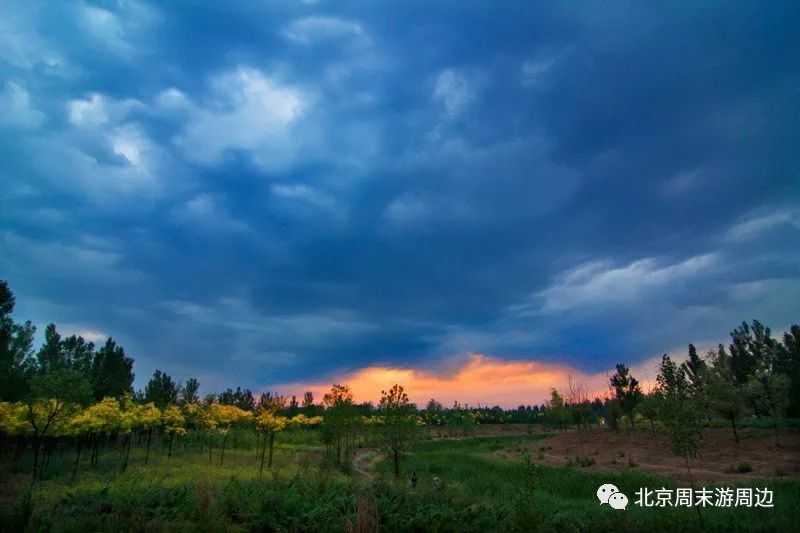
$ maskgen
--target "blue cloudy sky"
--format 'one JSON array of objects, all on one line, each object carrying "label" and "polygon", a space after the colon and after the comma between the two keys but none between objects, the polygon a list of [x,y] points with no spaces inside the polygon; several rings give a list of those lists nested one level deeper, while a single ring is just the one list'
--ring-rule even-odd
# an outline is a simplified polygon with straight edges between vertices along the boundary
[{"label": "blue cloudy sky", "polygon": [[18,298],[17,317],[97,338],[112,334],[135,357],[138,386],[157,367],[183,379],[196,374],[209,389],[236,384],[258,389],[296,382],[323,382],[367,366],[414,368],[446,375],[472,352],[500,361],[534,361],[598,373],[621,360],[636,363],[690,342],[717,343],[740,321],[760,318],[778,330],[800,319],[800,8],[796,2],[487,2],[349,1],[119,2],[3,2],[0,11],[0,278],[8,279]]}]

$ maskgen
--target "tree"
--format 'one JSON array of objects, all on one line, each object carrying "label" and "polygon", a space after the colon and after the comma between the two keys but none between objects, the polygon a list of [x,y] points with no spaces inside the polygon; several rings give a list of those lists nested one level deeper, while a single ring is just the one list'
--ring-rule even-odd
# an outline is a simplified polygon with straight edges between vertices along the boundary
[{"label": "tree", "polygon": [[175,437],[179,437],[186,434],[185,424],[186,420],[180,409],[174,405],[169,405],[162,413],[162,422],[164,426],[164,430],[170,437],[169,442],[168,457],[172,457],[173,444]]},{"label": "tree", "polygon": [[182,404],[194,404],[199,402],[199,381],[195,378],[189,378],[186,382],[180,389],[179,393]]},{"label": "tree", "polygon": [[20,401],[28,394],[28,381],[33,369],[32,359],[33,345],[33,340],[36,328],[28,321],[23,324],[16,324],[11,317],[15,304],[15,298],[6,281],[0,280],[0,401]]},{"label": "tree", "polygon": [[178,395],[178,386],[169,375],[157,369],[146,386],[144,397],[144,402],[152,402],[158,407],[162,409],[170,405],[177,403]]},{"label": "tree", "polygon": [[252,392],[248,389],[243,390],[238,386],[235,391],[230,388],[226,389],[223,393],[219,395],[219,404],[232,405],[246,411],[253,411],[256,406],[255,398]]},{"label": "tree", "polygon": [[268,447],[269,452],[268,459],[268,468],[272,468],[273,456],[274,440],[277,433],[284,430],[287,425],[287,419],[269,410],[263,410],[256,416],[256,426],[257,430],[264,435],[260,456],[259,478],[262,477],[264,465],[265,453]]},{"label": "tree", "polygon": [[746,385],[757,369],[766,365],[771,367],[775,360],[778,352],[778,343],[772,338],[770,329],[757,320],[752,320],[752,327],[743,322],[740,327],[731,332],[732,342],[729,347],[730,357],[730,363],[737,385]]},{"label": "tree", "polygon": [[650,422],[651,432],[655,433],[655,422],[659,417],[663,409],[662,404],[663,396],[657,391],[653,391],[646,395],[638,405],[635,412],[639,414],[644,418]]},{"label": "tree", "polygon": [[47,324],[45,332],[45,342],[37,353],[37,370],[39,374],[45,374],[68,367],[62,350],[61,335],[57,332],[55,324]]},{"label": "tree", "polygon": [[382,391],[379,409],[383,418],[382,435],[384,444],[392,457],[395,478],[400,476],[400,454],[407,449],[416,437],[417,429],[417,422],[413,406],[410,402],[402,386],[396,384],[388,391]]},{"label": "tree", "polygon": [[91,396],[91,390],[87,380],[74,370],[64,369],[58,369],[42,375],[37,375],[31,379],[31,390],[26,402],[27,411],[26,418],[32,430],[34,454],[33,477],[37,478],[41,443],[55,426],[68,420],[72,414],[81,404],[86,403]]},{"label": "tree", "polygon": [[702,394],[706,380],[707,366],[705,361],[698,355],[695,346],[689,343],[688,350],[688,359],[682,365],[685,374],[690,388],[693,394],[698,395]]},{"label": "tree", "polygon": [[[661,417],[670,435],[673,453],[684,458],[687,471],[693,489],[694,483],[690,461],[696,457],[702,435],[702,415],[693,400],[690,388],[690,383],[686,375],[685,367],[676,365],[665,353],[662,357],[660,372],[657,378],[658,393],[662,396],[662,408]],[[698,515],[702,523],[702,518],[698,507]]]},{"label": "tree", "polygon": [[333,384],[329,393],[324,394],[323,403],[326,408],[324,420],[322,426],[322,436],[329,449],[335,450],[335,460],[337,465],[342,465],[343,458],[347,458],[349,463],[349,455],[356,415],[353,403],[353,395],[347,385]]},{"label": "tree", "polygon": [[564,399],[558,391],[554,387],[551,391],[551,397],[547,405],[547,418],[550,424],[557,426],[560,429],[565,429],[569,419],[569,413],[565,405]]},{"label": "tree", "polygon": [[792,325],[788,332],[784,334],[782,344],[778,346],[777,352],[776,371],[787,376],[790,381],[788,396],[787,415],[791,417],[800,417],[800,325]]},{"label": "tree", "polygon": [[126,357],[124,349],[115,342],[112,338],[108,338],[103,347],[97,352],[93,362],[91,376],[94,395],[98,401],[106,397],[118,398],[133,392],[132,388],[134,377],[132,369],[133,359]]},{"label": "tree", "polygon": [[281,395],[272,393],[267,391],[261,394],[258,403],[258,408],[263,410],[276,411],[284,408],[286,404],[286,398]]},{"label": "tree", "polygon": [[226,448],[227,439],[231,428],[235,425],[252,419],[252,412],[241,409],[235,405],[219,404],[215,403],[208,406],[208,413],[212,421],[209,426],[214,428],[217,432],[223,435],[222,445],[220,455],[220,467],[224,462],[224,455]]},{"label": "tree", "polygon": [[307,410],[313,407],[314,405],[314,397],[313,392],[309,391],[305,391],[302,403],[302,407]]},{"label": "tree", "polygon": [[75,370],[89,379],[91,378],[91,370],[95,355],[94,351],[95,347],[92,342],[88,342],[81,336],[73,335],[62,340],[61,345],[61,351],[67,367]]},{"label": "tree", "polygon": [[631,375],[629,370],[625,365],[620,363],[616,367],[616,372],[610,379],[610,384],[614,391],[617,399],[622,410],[628,417],[631,428],[635,428],[634,415],[634,411],[638,403],[644,398],[638,381]]},{"label": "tree", "polygon": [[790,381],[786,375],[774,372],[767,368],[760,366],[749,380],[746,386],[747,394],[758,411],[772,418],[775,435],[775,445],[780,447],[778,435],[778,419],[784,417],[789,403]]},{"label": "tree", "polygon": [[713,355],[706,385],[706,389],[708,404],[712,411],[730,423],[733,432],[735,443],[739,445],[739,438],[737,428],[737,421],[749,411],[744,392],[744,385],[740,385],[736,377],[731,358],[727,353],[723,345],[720,345],[717,352]]}]

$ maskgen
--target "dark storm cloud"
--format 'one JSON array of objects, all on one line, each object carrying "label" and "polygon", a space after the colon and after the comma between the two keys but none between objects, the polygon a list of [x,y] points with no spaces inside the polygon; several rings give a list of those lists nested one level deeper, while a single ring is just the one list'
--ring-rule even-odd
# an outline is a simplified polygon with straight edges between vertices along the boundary
[{"label": "dark storm cloud", "polygon": [[526,3],[442,2],[321,2],[211,4],[79,3],[55,7],[26,3],[7,4],[0,18],[0,154],[4,159],[0,267],[18,295],[20,318],[57,322],[69,330],[117,336],[136,358],[139,382],[157,366],[184,377],[197,373],[210,387],[232,384],[261,387],[379,363],[433,366],[472,350],[499,357],[557,360],[596,372],[621,359],[636,360],[695,341],[716,342],[741,320],[759,317],[780,329],[799,317],[800,257],[792,244],[800,234],[797,138],[800,79],[791,50],[798,49],[798,8],[789,2],[651,6],[627,2],[532,6]]}]

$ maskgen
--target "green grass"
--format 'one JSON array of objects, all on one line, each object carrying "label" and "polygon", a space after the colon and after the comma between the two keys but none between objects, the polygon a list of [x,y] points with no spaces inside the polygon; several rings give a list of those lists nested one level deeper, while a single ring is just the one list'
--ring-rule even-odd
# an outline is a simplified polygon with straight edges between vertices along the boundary
[{"label": "green grass", "polygon": [[[482,513],[499,515],[496,530],[548,531],[693,531],[700,528],[698,517],[694,509],[648,509],[633,505],[635,491],[641,487],[656,488],[676,488],[674,482],[634,470],[622,473],[604,473],[588,472],[579,468],[553,467],[509,461],[499,458],[491,452],[504,448],[518,450],[527,442],[537,437],[507,437],[467,439],[458,442],[436,441],[423,443],[405,458],[405,473],[417,472],[419,495],[430,505],[480,508]],[[759,482],[758,487],[769,486],[775,491],[775,509],[702,509],[704,525],[707,531],[790,531],[795,525],[791,516],[800,505],[800,482]],[[623,513],[598,504],[595,493],[597,487],[606,482],[616,484],[630,499],[629,509]],[[443,480],[445,487],[440,491],[434,490],[433,475]],[[391,469],[389,462],[385,461],[379,468],[387,477]],[[449,531],[447,523],[429,530]],[[468,522],[459,530],[470,531]]]},{"label": "green grass", "polygon": [[[30,499],[26,498],[27,476],[12,473],[7,462],[0,471],[0,483],[18,484],[16,500],[0,502],[0,531],[72,532],[141,531],[149,533],[188,531],[289,531],[328,532],[345,531],[348,523],[357,521],[359,501],[375,504],[383,532],[602,531],[626,532],[697,531],[700,526],[696,512],[690,509],[643,509],[633,505],[634,491],[640,487],[675,487],[675,483],[636,471],[602,474],[579,468],[549,467],[508,457],[526,449],[536,450],[546,435],[492,437],[422,441],[402,459],[403,479],[394,481],[388,460],[378,464],[378,480],[372,483],[343,474],[322,462],[322,449],[307,434],[298,439],[284,439],[276,449],[274,469],[259,480],[255,448],[235,447],[226,451],[225,465],[219,466],[217,449],[212,465],[200,450],[178,448],[171,459],[159,447],[145,467],[141,450],[135,450],[127,473],[119,473],[119,454],[113,451],[103,455],[97,469],[84,465],[75,484],[70,479],[74,455],[68,452],[61,461],[54,456],[45,480],[36,484]],[[794,529],[793,513],[800,505],[800,482],[786,481],[757,484],[771,486],[775,495],[775,509],[704,509],[703,518],[706,531],[789,531]],[[616,511],[599,505],[594,494],[599,484],[613,482],[632,499],[628,511]],[[413,470],[418,476],[417,488],[411,490],[407,480]],[[443,488],[434,487],[433,476],[443,480]]]}]

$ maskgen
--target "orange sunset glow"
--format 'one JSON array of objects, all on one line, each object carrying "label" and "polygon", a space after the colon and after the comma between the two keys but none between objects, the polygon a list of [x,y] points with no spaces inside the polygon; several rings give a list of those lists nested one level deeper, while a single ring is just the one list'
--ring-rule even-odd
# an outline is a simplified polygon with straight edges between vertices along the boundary
[{"label": "orange sunset glow", "polygon": [[[607,372],[589,373],[564,365],[535,361],[510,361],[479,354],[471,354],[460,364],[451,364],[451,370],[444,372],[434,372],[426,369],[379,366],[370,366],[352,372],[339,374],[324,382],[290,383],[277,387],[283,392],[301,397],[304,391],[311,391],[318,402],[330,388],[332,382],[349,385],[357,402],[378,401],[382,392],[396,383],[403,385],[412,401],[421,407],[432,398],[448,406],[456,401],[472,405],[498,405],[509,409],[522,404],[543,404],[549,397],[551,389],[555,388],[564,394],[568,391],[570,379],[587,393],[590,399],[596,396],[603,397],[608,393],[608,381],[613,369]],[[645,391],[652,385],[660,357],[653,357],[632,368]]]}]

